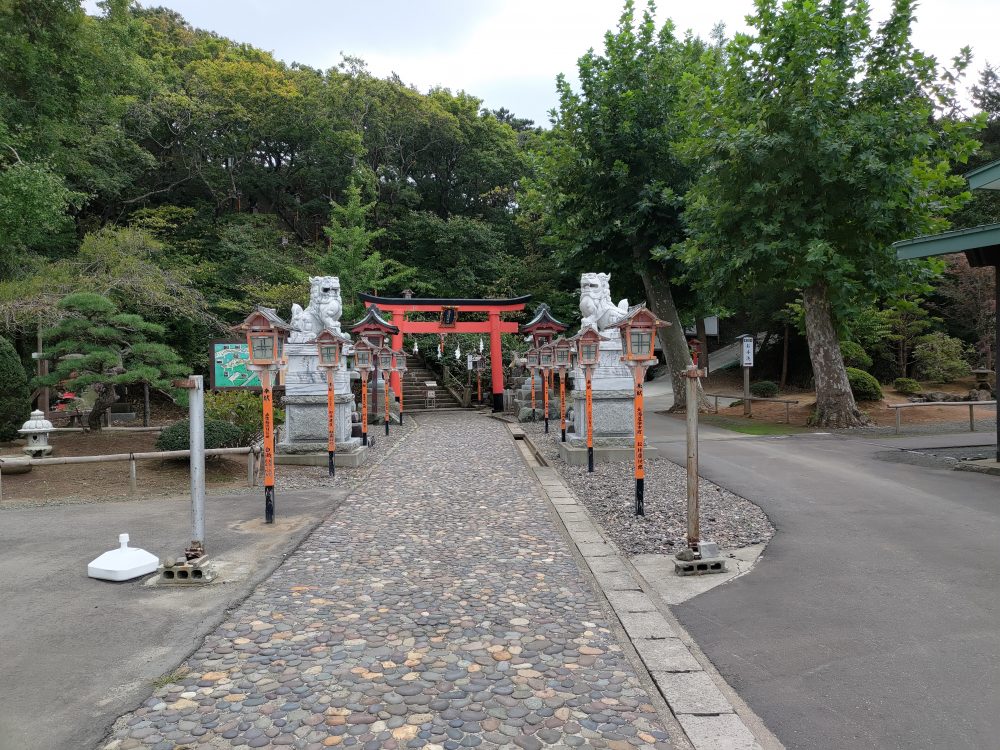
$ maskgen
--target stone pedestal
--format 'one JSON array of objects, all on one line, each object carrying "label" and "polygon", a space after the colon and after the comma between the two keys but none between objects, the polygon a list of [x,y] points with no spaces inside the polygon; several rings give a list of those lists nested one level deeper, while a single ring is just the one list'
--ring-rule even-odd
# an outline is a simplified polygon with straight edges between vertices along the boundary
[{"label": "stone pedestal", "polygon": [[[529,375],[524,378],[522,385],[514,391],[514,407],[519,421],[531,421],[531,376]],[[544,407],[543,376],[539,373],[534,377],[535,387],[535,420],[540,421],[544,419]],[[558,380],[554,379],[549,382],[553,385],[549,394],[549,419],[559,419],[559,399]],[[567,408],[569,404],[569,392],[567,392]]]},{"label": "stone pedestal", "polygon": [[[285,422],[280,441],[276,447],[276,453],[287,455],[321,453],[325,456],[327,449],[327,395],[326,372],[318,366],[318,354],[314,343],[301,344],[287,344],[285,349],[288,360],[285,383]],[[355,403],[350,386],[350,373],[342,368],[334,372],[335,412],[335,433],[338,453],[347,454],[361,449],[361,438],[351,438],[351,417]]]},{"label": "stone pedestal", "polygon": [[[633,408],[634,380],[631,370],[620,361],[623,346],[616,335],[613,339],[607,337],[600,345],[600,360],[592,376],[592,404],[594,425],[593,438],[595,447],[629,447],[633,445],[634,431],[634,415]],[[586,447],[587,426],[586,421],[586,385],[585,374],[581,368],[576,368],[573,373],[574,389],[570,397],[574,425],[572,436],[567,438],[572,447]]]}]

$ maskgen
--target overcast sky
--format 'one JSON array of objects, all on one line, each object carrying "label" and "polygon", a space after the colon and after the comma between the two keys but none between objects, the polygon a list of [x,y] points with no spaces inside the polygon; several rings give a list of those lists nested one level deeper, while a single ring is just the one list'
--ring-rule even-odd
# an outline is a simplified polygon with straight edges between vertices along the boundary
[{"label": "overcast sky", "polygon": [[[502,107],[546,125],[548,110],[555,106],[554,80],[561,71],[575,80],[576,61],[589,47],[602,48],[603,33],[615,25],[623,4],[617,0],[280,0],[160,0],[141,4],[166,6],[179,12],[194,26],[270,51],[286,62],[299,62],[323,69],[336,65],[343,53],[364,58],[372,72],[383,77],[393,72],[422,90],[438,85],[468,92],[482,99],[488,108]],[[914,40],[919,48],[948,62],[965,43],[973,47],[975,78],[985,61],[1000,65],[1000,0],[925,0],[919,8]],[[730,32],[745,28],[743,18],[752,8],[752,0],[660,0],[658,19],[672,18],[678,28],[704,36],[721,20]],[[883,19],[892,0],[871,0],[874,18]],[[96,0],[84,0],[88,12],[97,13]]]}]

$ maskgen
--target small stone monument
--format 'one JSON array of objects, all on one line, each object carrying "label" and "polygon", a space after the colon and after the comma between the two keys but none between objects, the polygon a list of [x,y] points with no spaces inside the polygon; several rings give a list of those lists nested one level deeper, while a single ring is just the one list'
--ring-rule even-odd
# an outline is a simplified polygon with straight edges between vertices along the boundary
[{"label": "small stone monument", "polygon": [[[610,290],[610,273],[583,273],[580,282],[581,331],[590,325],[602,335],[599,363],[592,376],[593,434],[595,461],[627,461],[633,457],[634,425],[633,397],[634,393],[634,378],[629,368],[621,362],[622,345],[618,330],[604,330],[627,317],[629,309],[628,300],[621,300],[616,306],[612,301]],[[585,400],[585,374],[578,365],[572,370],[573,388],[570,400],[572,404],[572,430],[568,432],[567,442],[559,444],[561,457],[572,465],[587,465],[587,432]],[[647,446],[646,456],[654,455],[654,450]]]},{"label": "small stone monument", "polygon": [[[338,276],[310,277],[310,298],[307,308],[292,304],[291,332],[286,348],[287,364],[285,379],[285,424],[276,450],[278,463],[299,463],[327,465],[327,388],[325,372],[320,366],[315,337],[324,329],[341,335],[340,319],[343,307]],[[360,438],[351,437],[351,414],[354,408],[354,398],[350,387],[351,373],[344,364],[346,358],[342,357],[340,367],[334,372],[335,404],[335,429],[338,465],[358,465],[364,457]],[[350,354],[353,348],[346,344],[344,354]]]}]

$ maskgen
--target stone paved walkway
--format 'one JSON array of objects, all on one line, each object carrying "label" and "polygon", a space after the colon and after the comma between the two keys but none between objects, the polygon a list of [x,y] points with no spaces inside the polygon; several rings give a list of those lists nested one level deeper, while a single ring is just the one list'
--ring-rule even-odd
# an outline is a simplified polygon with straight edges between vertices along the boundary
[{"label": "stone paved walkway", "polygon": [[450,414],[423,418],[420,428],[375,470],[366,488],[345,502],[188,660],[186,675],[160,688],[137,710],[119,720],[106,746],[107,750],[254,747],[463,748],[521,747],[670,748],[667,733],[616,640],[592,590],[578,568],[543,499],[503,425],[478,414]]}]

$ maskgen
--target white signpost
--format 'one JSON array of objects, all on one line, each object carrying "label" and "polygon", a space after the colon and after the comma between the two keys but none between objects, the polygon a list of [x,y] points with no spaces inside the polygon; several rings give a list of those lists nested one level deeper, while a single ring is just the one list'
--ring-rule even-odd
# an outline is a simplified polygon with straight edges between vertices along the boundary
[{"label": "white signpost", "polygon": [[750,391],[750,370],[753,366],[754,362],[754,338],[751,336],[743,336],[741,340],[742,346],[742,362],[744,378],[744,391],[743,406],[744,416],[750,416],[751,412]]}]

